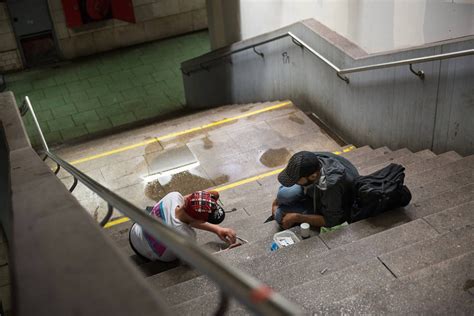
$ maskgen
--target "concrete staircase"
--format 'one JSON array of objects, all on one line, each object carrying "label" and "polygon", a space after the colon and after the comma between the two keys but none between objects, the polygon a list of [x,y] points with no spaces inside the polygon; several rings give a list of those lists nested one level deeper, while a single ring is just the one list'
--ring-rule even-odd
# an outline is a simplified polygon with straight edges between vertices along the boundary
[{"label": "concrete staircase", "polygon": [[[474,314],[474,156],[462,157],[454,152],[437,155],[428,150],[414,153],[406,149],[392,151],[385,147],[374,149],[366,146],[342,154],[357,166],[361,174],[368,174],[392,162],[404,165],[406,169],[406,182],[413,195],[412,202],[406,207],[355,223],[339,230],[314,236],[289,247],[270,252],[272,235],[280,229],[275,222],[263,223],[270,213],[270,206],[278,185],[275,175],[221,193],[226,210],[236,209],[228,217],[224,225],[234,228],[240,236],[250,242],[237,248],[216,254],[223,262],[236,267],[256,277],[301,306],[308,313],[329,314],[352,313],[409,313]],[[145,263],[136,258],[128,247],[128,223],[109,228],[110,235],[135,262],[148,277],[149,281],[178,314],[205,315],[215,311],[219,295],[216,285],[206,277],[184,264]],[[205,232],[198,232],[198,243],[211,252],[217,251],[222,244],[213,236]],[[233,301],[228,314],[248,314],[244,307]],[[240,216],[239,211],[251,216]]]}]

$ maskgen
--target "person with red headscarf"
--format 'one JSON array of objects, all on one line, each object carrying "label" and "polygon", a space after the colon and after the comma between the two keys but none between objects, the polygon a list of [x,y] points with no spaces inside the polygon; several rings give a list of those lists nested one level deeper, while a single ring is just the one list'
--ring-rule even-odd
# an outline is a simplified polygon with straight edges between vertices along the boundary
[{"label": "person with red headscarf", "polygon": [[[225,228],[218,225],[225,219],[225,213],[222,207],[217,203],[219,196],[218,192],[214,191],[198,191],[186,196],[182,196],[179,192],[172,192],[163,197],[151,210],[150,215],[158,218],[167,225],[173,227],[176,231],[189,237],[195,239],[196,235],[194,228],[205,230],[214,233],[222,240],[231,244],[236,243],[236,234],[234,230],[229,228]],[[134,223],[130,229],[129,238],[131,248],[140,256],[153,261],[157,260],[167,262],[169,262],[177,259],[176,255],[164,244],[147,233],[138,223]]]}]

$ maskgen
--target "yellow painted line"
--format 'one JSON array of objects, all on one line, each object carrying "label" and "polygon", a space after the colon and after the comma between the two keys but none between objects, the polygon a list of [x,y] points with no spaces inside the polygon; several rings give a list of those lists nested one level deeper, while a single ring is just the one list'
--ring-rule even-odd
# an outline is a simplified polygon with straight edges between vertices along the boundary
[{"label": "yellow painted line", "polygon": [[128,217],[122,217],[115,220],[111,221],[109,221],[104,227],[104,228],[108,228],[122,223],[127,222],[130,220]]},{"label": "yellow painted line", "polygon": [[130,145],[87,157],[83,158],[70,162],[70,164],[74,165],[85,162],[104,157],[129,150],[139,147],[145,146],[149,144],[172,138],[183,135],[191,133],[213,127],[237,120],[243,118],[259,114],[265,112],[277,109],[291,104],[291,102],[286,102],[280,103],[270,106],[266,107],[262,109],[253,111],[233,117],[224,119],[211,123],[200,126],[177,132],[172,133],[145,141]]},{"label": "yellow painted line", "polygon": [[[256,176],[241,180],[225,185],[212,189],[213,190],[220,192],[239,186],[271,176],[280,173],[284,168],[273,170]],[[121,218],[108,222],[103,228],[108,228],[131,220],[127,217],[121,217]],[[344,153],[348,152],[357,148],[355,146],[351,146],[344,149],[343,150]],[[332,153],[339,155],[342,152],[336,151]]]},{"label": "yellow painted line", "polygon": [[232,183],[213,189],[214,190],[220,192],[245,184],[264,178],[272,175],[280,173],[284,168],[279,168],[281,169],[274,170],[260,175],[245,179]]}]

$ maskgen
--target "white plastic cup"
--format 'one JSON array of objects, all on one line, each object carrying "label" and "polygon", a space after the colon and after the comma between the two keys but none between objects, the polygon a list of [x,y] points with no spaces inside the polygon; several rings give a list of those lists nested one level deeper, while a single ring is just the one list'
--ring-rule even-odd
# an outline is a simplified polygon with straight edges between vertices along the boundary
[{"label": "white plastic cup", "polygon": [[307,223],[301,223],[300,225],[300,229],[301,237],[304,238],[308,238],[310,235],[310,225]]}]

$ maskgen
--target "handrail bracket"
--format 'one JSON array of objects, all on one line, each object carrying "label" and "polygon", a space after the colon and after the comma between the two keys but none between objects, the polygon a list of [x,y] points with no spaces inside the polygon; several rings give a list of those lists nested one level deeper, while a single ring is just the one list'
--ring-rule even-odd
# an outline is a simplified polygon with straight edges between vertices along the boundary
[{"label": "handrail bracket", "polygon": [[349,84],[350,83],[350,79],[346,76],[341,74],[338,72],[336,73],[338,77],[342,80],[346,82],[346,84]]},{"label": "handrail bracket", "polygon": [[182,73],[183,74],[187,76],[190,76],[190,72],[186,72],[183,68],[180,68],[180,69]]},{"label": "handrail bracket", "polygon": [[253,50],[255,53],[263,58],[264,58],[264,53],[257,51],[255,46],[254,45]]},{"label": "handrail bracket", "polygon": [[78,179],[76,177],[72,177],[74,178],[74,181],[72,185],[69,190],[69,192],[70,192],[72,193],[76,187],[78,183]]},{"label": "handrail bracket", "polygon": [[293,43],[301,48],[304,48],[304,45],[298,41],[294,38],[292,36],[292,41]]},{"label": "handrail bracket", "polygon": [[109,221],[112,216],[114,208],[110,203],[108,203],[108,207],[107,212],[103,219],[100,221],[99,225],[102,227],[104,227]]},{"label": "handrail bracket", "polygon": [[423,70],[419,70],[419,71],[414,70],[412,64],[409,64],[409,68],[412,73],[417,76],[422,80],[424,80],[425,76],[425,74]]},{"label": "handrail bracket", "polygon": [[209,66],[204,66],[204,64],[202,63],[200,63],[200,68],[204,70],[209,71]]}]

